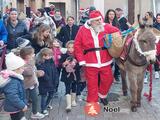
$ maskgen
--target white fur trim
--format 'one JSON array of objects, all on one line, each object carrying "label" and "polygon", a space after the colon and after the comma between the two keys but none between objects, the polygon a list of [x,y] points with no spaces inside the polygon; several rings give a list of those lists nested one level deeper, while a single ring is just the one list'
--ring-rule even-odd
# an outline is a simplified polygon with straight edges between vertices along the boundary
[{"label": "white fur trim", "polygon": [[[96,48],[100,48],[99,43],[98,37],[99,33],[97,35],[93,29],[92,27],[91,30],[90,28],[91,33],[94,43],[94,47]],[[96,52],[96,56],[97,58],[98,64],[101,64],[101,60],[100,51],[94,51]]]},{"label": "white fur trim", "polygon": [[82,61],[78,63],[80,64],[78,65],[82,66],[86,64],[86,62],[84,61]]},{"label": "white fur trim", "polygon": [[107,96],[107,94],[105,95],[100,94],[102,93],[98,93],[98,96],[101,98],[106,98]]},{"label": "white fur trim", "polygon": [[95,63],[87,63],[86,66],[89,67],[94,67],[99,68],[110,65],[113,61],[111,60],[105,63],[99,63],[101,64]]},{"label": "white fur trim", "polygon": [[5,78],[7,79],[3,78],[0,74],[0,88],[4,87],[7,83],[9,83],[11,79],[9,78]]},{"label": "white fur trim", "polygon": [[101,16],[97,16],[99,17],[89,19],[89,21],[93,21],[101,18],[102,20],[102,17]]},{"label": "white fur trim", "polygon": [[91,23],[89,22],[91,21],[87,20],[84,25],[86,27],[84,28],[90,29],[92,27],[88,25]]}]

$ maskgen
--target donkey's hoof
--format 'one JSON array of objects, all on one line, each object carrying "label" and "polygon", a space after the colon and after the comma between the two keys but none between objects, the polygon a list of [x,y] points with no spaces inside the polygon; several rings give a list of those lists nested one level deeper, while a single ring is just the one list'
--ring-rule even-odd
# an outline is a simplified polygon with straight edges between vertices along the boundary
[{"label": "donkey's hoof", "polygon": [[139,101],[137,104],[137,107],[141,107],[141,103]]},{"label": "donkey's hoof", "polygon": [[137,112],[137,107],[136,106],[132,106],[131,109],[132,112]]},{"label": "donkey's hoof", "polygon": [[127,91],[123,91],[123,96],[128,96],[128,92]]}]

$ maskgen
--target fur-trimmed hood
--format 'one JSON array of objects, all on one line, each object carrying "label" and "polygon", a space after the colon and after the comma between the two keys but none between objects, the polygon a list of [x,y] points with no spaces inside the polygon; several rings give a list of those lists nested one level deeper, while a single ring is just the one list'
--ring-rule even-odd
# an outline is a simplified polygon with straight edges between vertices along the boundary
[{"label": "fur-trimmed hood", "polygon": [[19,74],[16,73],[16,72],[8,70],[4,70],[0,72],[0,88],[1,88],[8,84],[10,81],[11,80],[10,77],[15,77],[21,79],[19,80],[24,80],[23,76]]}]

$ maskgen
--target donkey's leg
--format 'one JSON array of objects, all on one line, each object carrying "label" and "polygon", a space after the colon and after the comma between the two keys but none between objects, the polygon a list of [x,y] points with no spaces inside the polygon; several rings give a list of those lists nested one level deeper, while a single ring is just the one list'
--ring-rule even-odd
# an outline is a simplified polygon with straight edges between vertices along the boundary
[{"label": "donkey's leg", "polygon": [[132,72],[128,72],[129,87],[130,88],[131,96],[131,108],[132,112],[136,112],[137,110],[137,83],[136,76],[137,78],[136,74],[135,74]]},{"label": "donkey's leg", "polygon": [[127,92],[128,87],[127,86],[126,76],[126,72],[124,70],[120,69],[120,72],[122,81],[122,85],[123,95],[126,96],[128,95]]},{"label": "donkey's leg", "polygon": [[143,74],[138,74],[137,79],[137,84],[138,88],[137,93],[137,107],[140,107],[141,105],[141,95],[143,87],[144,74],[142,73]]}]

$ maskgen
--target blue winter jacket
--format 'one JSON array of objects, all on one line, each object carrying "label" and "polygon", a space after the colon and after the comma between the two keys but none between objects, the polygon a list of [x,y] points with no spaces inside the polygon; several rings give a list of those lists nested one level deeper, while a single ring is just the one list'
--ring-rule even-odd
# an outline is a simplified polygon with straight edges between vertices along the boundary
[{"label": "blue winter jacket", "polygon": [[160,23],[156,22],[157,23],[154,23],[153,27],[159,30],[160,32]]},{"label": "blue winter jacket", "polygon": [[5,43],[7,43],[7,39],[8,33],[6,29],[2,20],[0,20],[0,40],[1,40]]},{"label": "blue winter jacket", "polygon": [[46,92],[54,91],[56,84],[57,86],[58,78],[58,73],[54,63],[53,59],[48,59],[50,60],[45,60],[45,61],[44,63],[36,64],[38,70],[42,70],[46,73],[45,74],[43,77],[39,77],[38,79],[39,83],[39,93],[40,95],[44,95],[48,93]]},{"label": "blue winter jacket", "polygon": [[2,89],[2,93],[4,93],[5,97],[4,106],[4,110],[7,112],[17,112],[22,110],[25,106],[26,105],[25,92],[23,81],[23,80],[20,79],[16,77],[10,77],[10,82],[5,85]]}]

